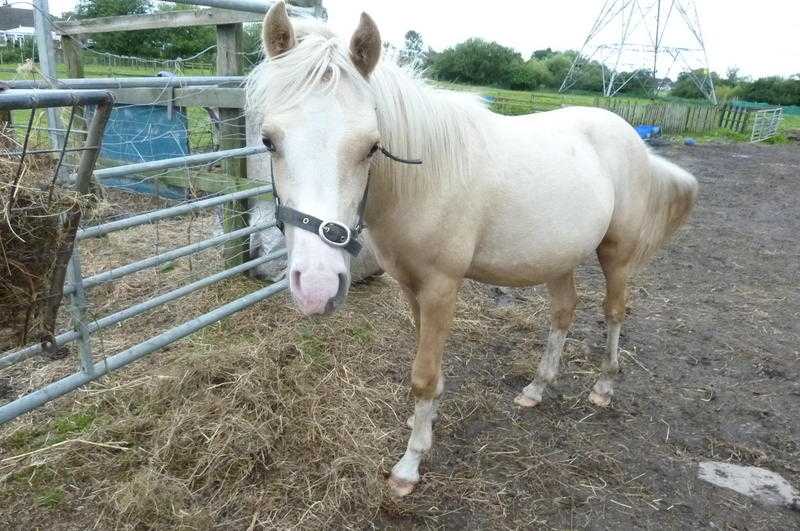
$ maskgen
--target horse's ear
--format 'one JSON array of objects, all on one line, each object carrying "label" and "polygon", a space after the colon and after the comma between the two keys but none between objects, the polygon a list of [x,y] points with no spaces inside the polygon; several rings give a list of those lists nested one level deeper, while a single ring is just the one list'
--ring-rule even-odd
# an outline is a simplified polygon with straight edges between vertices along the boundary
[{"label": "horse's ear", "polygon": [[350,57],[356,67],[363,76],[367,78],[375,67],[380,57],[381,49],[381,38],[377,26],[371,17],[365,13],[362,12],[359,25],[352,36],[350,44]]},{"label": "horse's ear", "polygon": [[280,1],[273,5],[266,15],[263,23],[262,36],[264,47],[271,58],[285,53],[295,46],[296,42],[294,31],[287,12],[284,1]]}]

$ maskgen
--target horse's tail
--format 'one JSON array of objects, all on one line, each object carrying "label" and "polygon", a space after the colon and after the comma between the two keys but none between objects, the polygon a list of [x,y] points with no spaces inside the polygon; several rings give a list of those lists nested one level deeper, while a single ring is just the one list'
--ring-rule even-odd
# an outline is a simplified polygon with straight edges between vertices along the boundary
[{"label": "horse's tail", "polygon": [[641,264],[649,260],[686,220],[694,204],[698,190],[698,183],[694,176],[676,165],[650,152],[649,157],[650,176],[647,180],[646,206],[637,244],[633,257],[635,262]]}]

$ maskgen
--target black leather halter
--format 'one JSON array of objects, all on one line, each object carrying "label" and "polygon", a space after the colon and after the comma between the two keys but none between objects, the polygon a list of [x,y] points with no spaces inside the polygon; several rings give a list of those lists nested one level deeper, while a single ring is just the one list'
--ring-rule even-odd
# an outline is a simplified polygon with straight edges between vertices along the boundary
[{"label": "black leather halter", "polygon": [[[276,186],[272,159],[270,157],[270,166],[271,180],[275,205],[276,226],[283,233],[285,229],[285,223],[316,234],[328,245],[341,248],[356,258],[361,250],[362,246],[358,239],[365,226],[364,217],[369,187],[369,174],[365,190],[357,210],[357,222],[352,228],[338,221],[320,219],[316,217],[282,205]],[[378,149],[385,156],[394,161],[406,164],[422,164],[422,160],[400,158],[392,154],[382,146],[378,145]]]}]

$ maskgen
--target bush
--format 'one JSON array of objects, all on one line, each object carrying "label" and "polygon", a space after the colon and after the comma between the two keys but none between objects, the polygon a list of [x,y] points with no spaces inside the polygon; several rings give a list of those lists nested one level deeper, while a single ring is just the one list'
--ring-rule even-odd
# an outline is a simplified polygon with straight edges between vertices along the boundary
[{"label": "bush", "polygon": [[516,65],[513,71],[509,88],[517,90],[527,90],[531,91],[539,89],[543,87],[552,87],[554,80],[552,74],[544,62],[532,59],[524,63],[520,63]]},{"label": "bush", "polygon": [[763,102],[775,105],[800,105],[800,79],[796,76],[787,79],[775,76],[771,77],[761,78],[753,82],[742,83],[738,88],[736,95],[740,98],[752,101]]},{"label": "bush", "polygon": [[522,63],[521,55],[512,49],[501,45],[495,42],[488,42],[481,39],[473,38],[445,50],[437,56],[431,70],[434,76],[442,80],[480,85],[486,85],[500,87],[510,87],[519,67]]}]

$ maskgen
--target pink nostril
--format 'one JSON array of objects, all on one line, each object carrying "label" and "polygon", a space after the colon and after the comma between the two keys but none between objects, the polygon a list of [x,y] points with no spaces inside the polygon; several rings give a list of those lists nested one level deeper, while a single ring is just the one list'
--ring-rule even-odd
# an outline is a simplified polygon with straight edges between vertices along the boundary
[{"label": "pink nostril", "polygon": [[301,274],[299,270],[294,270],[292,273],[292,283],[294,286],[296,290],[301,290],[300,281]]}]

